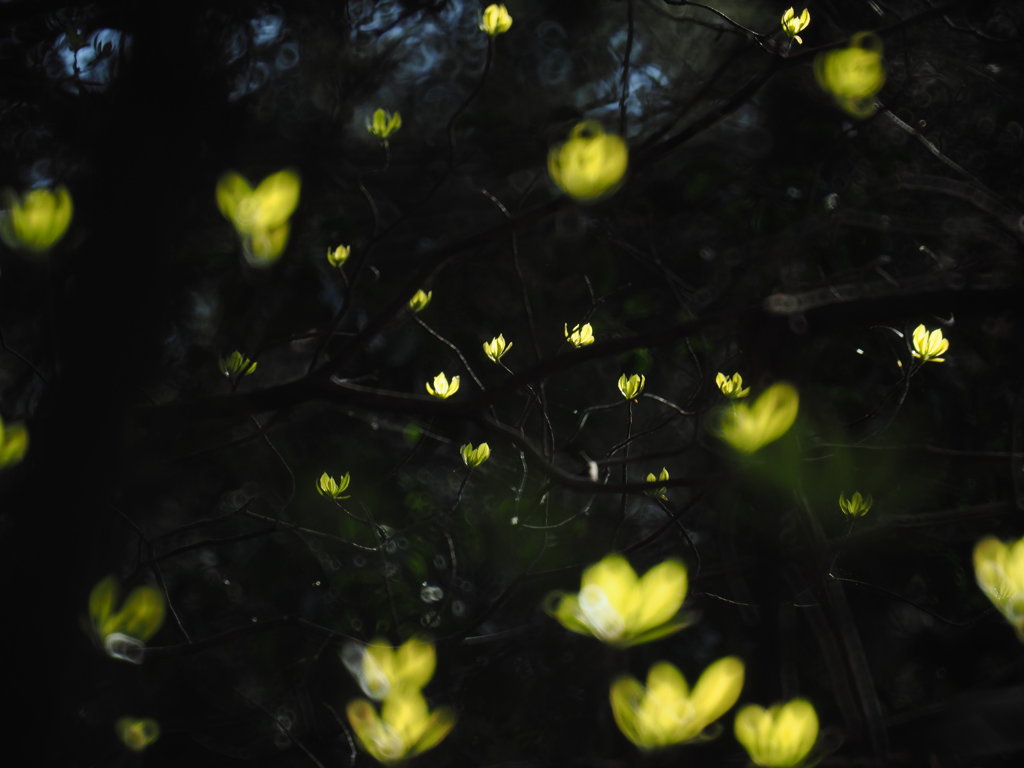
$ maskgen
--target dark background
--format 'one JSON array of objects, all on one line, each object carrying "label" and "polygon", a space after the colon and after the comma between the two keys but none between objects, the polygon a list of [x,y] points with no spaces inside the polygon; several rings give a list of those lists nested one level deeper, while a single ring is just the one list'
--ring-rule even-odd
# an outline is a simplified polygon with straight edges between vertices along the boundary
[{"label": "dark background", "polygon": [[[607,699],[611,679],[667,658],[692,681],[711,660],[736,653],[748,669],[741,704],[807,696],[820,712],[824,765],[1014,765],[1024,751],[1021,643],[975,585],[969,553],[982,535],[1022,535],[1020,316],[1015,310],[1024,235],[1023,9],[1017,2],[817,2],[802,45],[788,52],[779,25],[783,4],[719,1],[714,9],[651,0],[510,2],[513,28],[491,44],[476,27],[481,6],[466,1],[0,4],[0,184],[15,190],[67,184],[76,213],[66,238],[43,259],[0,250],[0,414],[28,425],[32,443],[25,462],[0,474],[0,512],[8,701],[19,714],[11,733],[35,765],[370,765],[336,717],[359,691],[337,657],[348,639],[433,637],[440,663],[427,697],[460,713],[456,730],[418,765],[745,765],[728,713],[721,739],[643,757],[614,728]],[[580,570],[614,549],[641,570],[674,555],[689,565],[691,628],[654,644],[618,652],[564,630],[540,610],[550,589],[578,590]],[[251,268],[213,199],[217,177],[232,168],[255,182],[285,167],[302,176],[302,195],[286,254],[268,269]],[[108,572],[127,585],[157,584],[173,608],[141,667],[105,657],[88,631],[87,593]],[[632,161],[626,184],[610,199],[583,207],[560,195],[546,174],[546,152],[584,118],[627,137]],[[802,395],[798,424],[784,440],[741,462],[713,434],[722,401],[713,376],[738,370],[757,393],[784,379]],[[814,83],[812,61],[864,29],[884,39],[887,81],[874,117],[852,120]],[[164,734],[141,758],[125,751],[112,724],[125,714],[157,718]],[[918,323],[945,330],[948,362],[914,365],[906,339]],[[364,130],[373,109],[400,110],[404,124],[386,150]],[[260,362],[234,392],[216,360],[237,348]],[[314,492],[321,471],[353,476],[343,510]],[[462,391],[444,403],[427,399],[422,384],[441,370],[461,375]],[[872,492],[874,509],[851,527],[838,510],[838,495]],[[629,410],[614,385],[620,373],[645,373],[648,394]],[[487,439],[493,458],[467,479],[457,447]],[[482,357],[480,344],[500,332],[515,344],[503,371]],[[664,465],[673,477],[662,505],[635,486]],[[599,343],[571,350],[561,328],[588,321]],[[431,306],[414,318],[404,304],[419,287],[433,290]],[[342,273],[323,254],[341,242],[354,246]]]}]

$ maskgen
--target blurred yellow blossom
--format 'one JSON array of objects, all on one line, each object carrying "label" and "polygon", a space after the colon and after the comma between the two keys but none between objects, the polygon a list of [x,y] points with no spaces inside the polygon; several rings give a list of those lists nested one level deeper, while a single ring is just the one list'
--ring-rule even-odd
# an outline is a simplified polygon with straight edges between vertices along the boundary
[{"label": "blurred yellow blossom", "polygon": [[869,116],[875,112],[874,96],[883,88],[886,77],[882,56],[883,46],[881,38],[871,32],[859,32],[852,37],[848,47],[819,54],[814,61],[814,74],[820,86],[831,94],[840,108],[855,117],[861,118]]},{"label": "blurred yellow blossom", "polygon": [[426,390],[432,396],[441,399],[446,399],[452,396],[458,391],[460,384],[460,375],[453,376],[450,382],[442,371],[434,377],[432,387],[430,382],[426,382]]},{"label": "blurred yellow blossom", "polygon": [[401,128],[402,122],[401,116],[399,112],[390,113],[380,107],[374,111],[371,120],[367,122],[366,127],[369,133],[385,143],[391,135]]},{"label": "blurred yellow blossom", "polygon": [[447,735],[455,725],[456,719],[454,712],[447,708],[440,708],[431,713],[424,698],[417,689],[396,690],[384,699],[379,716],[376,708],[370,701],[359,699],[350,702],[346,709],[346,715],[360,746],[379,762],[385,765],[394,765],[437,746]]},{"label": "blurred yellow blossom", "polygon": [[336,480],[325,471],[319,478],[317,482],[317,490],[320,495],[328,497],[334,500],[340,500],[350,498],[344,494],[350,484],[350,473],[346,472]]},{"label": "blurred yellow blossom", "polygon": [[0,469],[19,463],[27,451],[29,441],[28,432],[25,426],[19,423],[7,424],[0,417]]},{"label": "blurred yellow blossom", "polygon": [[628,400],[632,400],[638,397],[643,391],[645,384],[645,375],[635,373],[628,377],[624,374],[620,375],[617,384],[619,390],[623,397]]},{"label": "blurred yellow blossom", "polygon": [[[648,473],[645,479],[647,483],[665,482],[669,480],[670,476],[667,468],[663,468],[657,477],[652,473]],[[645,494],[667,501],[667,492],[665,487],[658,487],[653,489],[645,491]]]},{"label": "blurred yellow blossom", "polygon": [[28,191],[20,197],[10,190],[4,194],[4,210],[0,215],[0,238],[12,249],[42,253],[53,247],[65,234],[70,224],[73,213],[72,199],[66,187],[62,185],[53,190],[42,188]]},{"label": "blurred yellow blossom", "polygon": [[792,39],[797,43],[801,45],[803,41],[799,33],[808,27],[810,20],[810,15],[808,9],[804,8],[799,16],[795,14],[795,9],[791,7],[784,12],[781,21],[781,26],[786,35]]},{"label": "blurred yellow blossom", "polygon": [[432,299],[432,291],[423,291],[422,289],[418,289],[408,303],[409,308],[415,313],[418,313],[424,310],[430,303]]},{"label": "blurred yellow blossom", "polygon": [[244,177],[235,172],[227,172],[219,179],[216,189],[216,197],[219,210],[234,226],[243,246],[243,250],[249,263],[258,266],[265,266],[277,260],[286,248],[290,227],[290,219],[298,204],[301,186],[299,177],[294,171],[286,169],[268,176],[254,189]]},{"label": "blurred yellow blossom", "polygon": [[236,350],[231,353],[218,359],[218,366],[220,371],[224,376],[229,378],[235,376],[247,376],[253,374],[257,368],[258,363],[249,359],[239,351]]},{"label": "blurred yellow blossom", "polygon": [[472,468],[478,467],[490,458],[490,449],[488,443],[482,442],[476,448],[470,443],[461,446],[460,453],[466,465]]},{"label": "blurred yellow blossom", "polygon": [[624,556],[612,553],[583,571],[579,594],[552,592],[546,600],[548,613],[570,631],[595,637],[605,643],[618,647],[626,647],[652,641],[680,630],[686,623],[676,617],[685,599],[688,585],[686,568],[680,561],[669,560],[655,566],[639,578]]},{"label": "blurred yellow blossom", "polygon": [[949,341],[943,337],[942,329],[928,330],[922,323],[915,328],[912,337],[913,348],[911,356],[921,359],[922,363],[931,362],[944,362],[943,354],[948,350]]},{"label": "blurred yellow blossom", "polygon": [[433,644],[418,638],[411,638],[397,648],[392,648],[385,640],[377,639],[365,646],[353,643],[347,645],[342,649],[341,659],[367,696],[378,701],[383,700],[394,691],[407,690],[418,691],[427,685],[434,673],[436,666],[436,652]]},{"label": "blurred yellow blossom", "polygon": [[794,699],[788,702],[774,705],[766,709],[754,704],[743,707],[736,716],[734,730],[736,738],[745,749],[755,765],[770,768],[791,768],[801,763],[815,744],[819,729],[819,721],[813,705],[804,699]]},{"label": "blurred yellow blossom", "polygon": [[633,677],[623,676],[611,685],[610,697],[613,716],[621,732],[636,746],[646,750],[661,748],[697,739],[706,727],[719,718],[735,704],[744,685],[744,663],[736,657],[726,657],[709,664],[691,691],[684,677],[674,665],[664,661],[656,663],[649,669],[646,687]]},{"label": "blurred yellow blossom", "polygon": [[626,142],[618,135],[606,133],[596,121],[586,121],[578,124],[572,129],[566,142],[551,149],[548,156],[548,168],[551,178],[558,187],[577,200],[585,202],[594,201],[615,191],[621,183],[628,166],[628,148]]},{"label": "blurred yellow blossom", "polygon": [[721,437],[737,451],[749,454],[780,438],[788,431],[795,421],[799,406],[799,396],[795,389],[787,383],[777,383],[768,388],[751,404],[737,402],[729,408],[724,417],[721,428]]},{"label": "blurred yellow blossom", "polygon": [[566,324],[564,324],[564,334],[567,341],[575,347],[579,348],[593,344],[595,340],[590,322],[582,325],[577,324],[570,330]]},{"label": "blurred yellow blossom", "polygon": [[730,399],[739,399],[747,397],[750,393],[750,388],[743,388],[743,381],[742,376],[738,373],[734,373],[730,378],[720,372],[716,375],[716,384],[724,396]]},{"label": "blurred yellow blossom", "polygon": [[513,346],[512,342],[507,343],[502,333],[488,341],[483,343],[483,348],[486,356],[493,362],[498,363],[503,357]]},{"label": "blurred yellow blossom", "polygon": [[133,646],[144,644],[161,628],[165,613],[165,602],[162,592],[151,586],[142,586],[133,590],[118,607],[120,592],[116,578],[108,576],[95,585],[89,595],[89,613],[93,630],[109,655],[133,661],[132,655],[118,650],[126,645]]},{"label": "blurred yellow blossom", "polygon": [[327,254],[327,260],[332,267],[339,268],[348,260],[351,252],[351,246],[339,245],[333,249],[328,249]]},{"label": "blurred yellow blossom", "polygon": [[976,579],[980,588],[1005,618],[1016,630],[1019,638],[1024,642],[1024,538],[1005,543],[992,536],[980,540],[974,548],[973,560]]},{"label": "blurred yellow blossom", "polygon": [[141,752],[157,740],[160,734],[160,729],[156,720],[146,718],[121,717],[115,723],[115,731],[124,745],[135,752]]},{"label": "blurred yellow blossom", "polygon": [[479,29],[491,37],[503,34],[509,30],[513,20],[504,4],[491,4],[486,7],[482,14]]},{"label": "blurred yellow blossom", "polygon": [[851,518],[862,517],[870,510],[873,503],[873,500],[870,494],[864,496],[859,492],[854,492],[850,498],[846,498],[841,494],[839,498],[839,505],[841,510],[846,516]]}]

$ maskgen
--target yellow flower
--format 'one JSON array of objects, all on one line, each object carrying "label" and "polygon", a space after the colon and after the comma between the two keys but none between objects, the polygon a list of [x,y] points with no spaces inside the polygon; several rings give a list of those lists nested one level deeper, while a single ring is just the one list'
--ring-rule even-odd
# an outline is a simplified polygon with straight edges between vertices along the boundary
[{"label": "yellow flower", "polygon": [[513,346],[513,342],[506,342],[502,333],[497,336],[492,338],[490,342],[484,342],[483,347],[485,354],[492,362],[498,363],[503,357]]},{"label": "yellow flower", "polygon": [[625,374],[620,375],[617,383],[619,391],[625,399],[632,400],[638,397],[643,391],[645,384],[645,376],[635,373],[627,378]]},{"label": "yellow flower", "polygon": [[342,475],[336,480],[325,471],[318,480],[317,485],[317,490],[320,495],[328,497],[335,500],[340,500],[350,498],[344,494],[350,484],[350,473],[346,473]]},{"label": "yellow flower", "polygon": [[401,128],[402,122],[401,116],[399,112],[390,113],[380,107],[374,111],[371,121],[367,122],[366,127],[369,133],[386,143],[389,137]]},{"label": "yellow flower", "polygon": [[420,288],[408,302],[408,305],[414,313],[418,313],[425,309],[429,304],[432,298],[432,291],[424,291]]},{"label": "yellow flower", "polygon": [[28,448],[28,432],[24,425],[17,423],[5,425],[0,417],[0,469],[16,464],[22,460]]},{"label": "yellow flower", "polygon": [[286,248],[290,227],[290,218],[298,204],[301,184],[297,174],[290,170],[282,170],[267,177],[254,189],[244,177],[235,172],[227,172],[217,181],[216,196],[219,210],[234,226],[240,238],[247,260],[253,265],[264,266],[276,261]]},{"label": "yellow flower", "polygon": [[618,647],[626,647],[652,641],[680,630],[686,623],[676,617],[685,599],[688,585],[686,568],[680,561],[668,560],[652,568],[640,578],[622,555],[612,554],[586,569],[582,575],[579,594],[553,593],[547,597],[548,613],[570,631],[593,636],[605,643]]},{"label": "yellow flower", "polygon": [[9,209],[0,214],[0,237],[12,249],[43,253],[56,244],[66,233],[73,215],[73,206],[70,194],[65,186],[61,185],[54,190],[46,189],[31,189],[20,198],[13,192],[5,192],[5,207]]},{"label": "yellow flower", "polygon": [[450,382],[442,371],[434,377],[432,387],[430,382],[426,382],[426,390],[432,396],[441,399],[446,399],[452,396],[458,391],[460,383],[460,375],[454,375]]},{"label": "yellow flower", "polygon": [[[645,479],[647,483],[665,482],[671,478],[667,469],[663,467],[658,476],[655,476],[654,473],[648,473]],[[644,491],[644,494],[667,501],[667,491],[665,487],[659,487],[653,489]]]},{"label": "yellow flower", "polygon": [[148,718],[142,719],[127,717],[122,717],[115,722],[115,731],[122,742],[130,749],[136,752],[140,752],[144,750],[158,739],[160,734],[160,729],[157,721]]},{"label": "yellow flower", "polygon": [[921,359],[922,363],[931,362],[944,362],[942,355],[946,352],[949,346],[949,341],[943,338],[941,329],[928,331],[922,323],[915,328],[912,338],[913,344],[912,356]]},{"label": "yellow flower", "polygon": [[257,367],[258,363],[249,359],[236,349],[235,351],[226,356],[220,357],[218,361],[219,369],[224,376],[229,378],[235,376],[247,376],[253,374]]},{"label": "yellow flower", "polygon": [[164,621],[165,605],[163,595],[158,589],[150,586],[139,587],[132,591],[115,612],[115,607],[119,601],[119,588],[114,576],[108,576],[95,585],[89,596],[89,612],[93,630],[104,646],[109,655],[131,661],[136,661],[132,654],[121,649],[136,649],[156,634]]},{"label": "yellow flower", "polygon": [[466,465],[473,468],[477,467],[489,459],[490,455],[490,449],[488,443],[483,442],[475,448],[470,442],[460,447],[460,453]]},{"label": "yellow flower", "polygon": [[649,670],[646,687],[632,677],[621,677],[611,685],[610,698],[614,719],[620,730],[632,743],[645,750],[665,747],[693,740],[699,737],[705,728],[724,714],[737,701],[744,682],[744,664],[737,657],[725,657],[713,663],[704,671],[691,691],[684,677],[676,667],[664,661],[654,664]]},{"label": "yellow flower", "polygon": [[328,249],[327,254],[327,260],[332,267],[339,268],[348,260],[351,252],[351,246],[340,245],[333,249]]},{"label": "yellow flower", "polygon": [[1024,642],[1024,538],[1005,543],[993,537],[986,537],[975,546],[973,556],[975,574],[978,585],[990,600],[1017,632],[1019,638]]},{"label": "yellow flower", "polygon": [[754,764],[768,768],[790,768],[799,764],[809,753],[817,739],[819,723],[813,704],[803,699],[795,699],[785,703],[773,705],[767,710],[757,705],[747,705],[737,713],[734,729],[736,738],[745,748]]},{"label": "yellow flower", "polygon": [[861,118],[869,116],[875,112],[874,97],[883,87],[886,77],[882,56],[883,44],[878,36],[869,32],[859,32],[852,37],[849,47],[819,54],[814,61],[814,72],[819,85],[831,94],[841,108],[853,116]]},{"label": "yellow flower", "polygon": [[804,9],[798,17],[795,13],[795,9],[791,7],[784,12],[781,21],[783,32],[800,45],[803,42],[798,33],[806,29],[810,21],[810,15],[808,9]]},{"label": "yellow flower", "polygon": [[590,322],[582,325],[576,324],[570,332],[566,323],[564,326],[564,334],[567,341],[575,347],[579,348],[593,344],[595,340]]},{"label": "yellow flower", "polygon": [[433,644],[416,638],[411,638],[397,648],[393,648],[383,640],[376,640],[364,647],[355,643],[345,646],[342,651],[342,660],[368,697],[378,701],[383,700],[395,691],[408,690],[418,691],[427,685],[434,673],[436,666],[436,652]]},{"label": "yellow flower", "polygon": [[548,168],[550,176],[557,186],[576,200],[587,202],[596,200],[615,191],[621,183],[628,166],[628,148],[626,142],[618,135],[605,133],[599,124],[593,121],[585,121],[576,125],[570,132],[568,141],[551,149],[548,156]]},{"label": "yellow flower", "polygon": [[752,454],[764,446],[782,437],[790,428],[795,421],[799,406],[799,396],[795,389],[787,383],[777,383],[766,390],[752,404],[736,403],[726,412],[721,428],[721,437],[735,449],[743,453]]},{"label": "yellow flower", "polygon": [[751,391],[749,387],[744,389],[742,376],[738,373],[734,373],[731,377],[726,377],[724,373],[719,372],[716,377],[716,384],[724,396],[730,399],[739,399],[747,397]]},{"label": "yellow flower", "polygon": [[867,514],[872,505],[873,500],[870,494],[864,496],[859,492],[854,492],[850,498],[846,498],[841,494],[839,498],[839,505],[842,512],[847,516],[852,518],[861,517]]},{"label": "yellow flower", "polygon": [[379,762],[385,765],[393,765],[437,746],[447,735],[455,725],[455,715],[449,708],[441,708],[431,713],[421,693],[415,690],[395,691],[383,700],[380,716],[372,703],[364,699],[358,699],[347,704],[346,713],[350,724],[361,747]]},{"label": "yellow flower", "polygon": [[506,5],[491,4],[484,9],[479,26],[480,30],[485,32],[488,36],[493,37],[506,32],[510,29],[513,20],[507,10]]}]

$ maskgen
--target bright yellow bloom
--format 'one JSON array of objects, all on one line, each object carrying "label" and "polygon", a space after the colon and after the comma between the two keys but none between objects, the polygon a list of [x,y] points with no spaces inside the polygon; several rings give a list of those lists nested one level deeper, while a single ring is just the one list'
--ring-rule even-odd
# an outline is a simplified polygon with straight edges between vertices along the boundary
[{"label": "bright yellow bloom", "polygon": [[804,30],[809,25],[810,19],[810,15],[808,9],[804,9],[798,17],[795,13],[795,9],[791,7],[784,12],[781,21],[781,26],[786,35],[799,44],[803,42],[798,33]]},{"label": "bright yellow bloom", "polygon": [[129,655],[118,652],[116,648],[124,644],[133,645],[143,644],[157,633],[164,620],[165,606],[163,594],[156,588],[149,586],[138,587],[130,593],[117,611],[115,608],[119,601],[119,588],[114,576],[108,576],[95,585],[89,596],[89,613],[94,633],[102,641],[109,655],[130,660]]},{"label": "bright yellow bloom", "polygon": [[646,750],[670,746],[697,739],[706,727],[719,718],[735,704],[744,685],[744,663],[736,657],[725,657],[713,663],[704,671],[691,691],[684,677],[674,665],[664,661],[654,664],[649,670],[646,687],[632,677],[623,676],[611,685],[610,698],[614,719],[621,732],[635,745]]},{"label": "bright yellow bloom", "polygon": [[915,328],[912,338],[913,344],[912,356],[921,359],[922,363],[931,362],[944,362],[942,355],[946,352],[949,346],[949,341],[943,337],[941,329],[928,331],[922,323]]},{"label": "bright yellow bloom", "polygon": [[148,718],[142,719],[127,717],[122,717],[115,722],[115,730],[122,743],[132,751],[141,752],[157,740],[160,735],[160,729],[157,721]]},{"label": "bright yellow bloom", "polygon": [[730,377],[726,377],[724,373],[719,372],[716,377],[716,384],[724,396],[730,399],[739,399],[747,397],[750,393],[750,388],[743,388],[743,381],[742,377],[739,373],[735,373]]},{"label": "bright yellow bloom", "polygon": [[389,137],[401,128],[402,122],[401,116],[399,112],[390,113],[380,107],[374,111],[371,121],[367,122],[366,127],[369,133],[386,143]]},{"label": "bright yellow bloom", "polygon": [[449,708],[441,708],[431,713],[424,698],[418,690],[409,689],[396,691],[383,700],[380,716],[372,703],[364,699],[358,699],[347,704],[346,713],[350,724],[361,747],[379,762],[385,765],[393,765],[437,746],[454,727],[456,720],[455,714]]},{"label": "bright yellow bloom", "polygon": [[218,361],[219,369],[224,376],[229,378],[235,376],[247,376],[253,374],[257,368],[258,363],[249,359],[239,351],[236,350],[226,356],[220,357]]},{"label": "bright yellow bloom", "polygon": [[427,307],[431,301],[432,297],[432,291],[424,291],[420,288],[408,302],[408,305],[414,313],[419,313]]},{"label": "bright yellow bloom", "polygon": [[493,338],[489,342],[484,342],[483,347],[485,355],[493,362],[498,363],[503,357],[513,346],[512,342],[506,343],[503,333]]},{"label": "bright yellow bloom", "polygon": [[736,450],[748,454],[752,454],[764,446],[780,438],[788,431],[795,421],[799,406],[799,396],[795,389],[787,383],[778,383],[765,390],[752,404],[736,403],[729,408],[724,417],[721,429],[721,437]]},{"label": "bright yellow bloom", "polygon": [[869,32],[859,32],[852,37],[849,47],[819,54],[814,61],[814,72],[819,85],[831,94],[841,108],[853,116],[861,118],[869,116],[875,112],[874,97],[883,87],[886,77],[882,56],[883,44],[878,36]]},{"label": "bright yellow bloom", "polygon": [[460,376],[456,375],[449,381],[442,371],[434,377],[432,387],[430,382],[426,382],[426,390],[432,396],[441,399],[446,399],[452,396],[458,391],[460,384]]},{"label": "bright yellow bloom", "polygon": [[583,571],[579,594],[553,593],[547,597],[548,613],[570,631],[593,636],[605,643],[618,647],[626,647],[652,641],[680,630],[686,625],[677,615],[685,599],[688,585],[687,572],[683,562],[669,560],[655,566],[639,578],[624,556],[612,554]]},{"label": "bright yellow bloom", "polygon": [[472,468],[478,467],[490,458],[490,449],[488,443],[483,442],[475,448],[470,442],[460,447],[460,453],[466,465]]},{"label": "bright yellow bloom", "polygon": [[617,383],[619,391],[625,399],[632,400],[638,397],[643,391],[645,384],[645,376],[635,373],[627,378],[625,374],[620,375]]},{"label": "bright yellow bloom", "polygon": [[66,187],[62,185],[53,190],[47,189],[36,189],[28,191],[20,199],[14,192],[6,191],[4,204],[7,209],[0,216],[0,238],[12,249],[42,253],[53,247],[65,234],[70,224],[73,213],[72,199]]},{"label": "bright yellow bloom", "polygon": [[1005,543],[994,537],[986,537],[977,543],[974,549],[973,558],[976,579],[980,588],[1005,618],[1016,630],[1019,638],[1024,642],[1024,538]]},{"label": "bright yellow bloom", "polygon": [[29,439],[27,430],[24,425],[17,423],[5,425],[0,417],[0,469],[16,464],[21,461],[27,451]]},{"label": "bright yellow bloom", "polygon": [[340,500],[350,498],[344,494],[350,484],[350,473],[346,473],[342,475],[336,480],[325,471],[318,480],[317,485],[317,490],[320,495],[328,497],[334,500]]},{"label": "bright yellow bloom", "polygon": [[575,347],[579,348],[593,344],[595,340],[590,322],[582,325],[576,324],[570,332],[566,323],[564,326],[564,334],[567,341]]},{"label": "bright yellow bloom", "polygon": [[339,268],[348,260],[351,252],[351,246],[340,245],[333,249],[328,249],[327,254],[327,260],[332,267]]},{"label": "bright yellow bloom", "polygon": [[[664,466],[657,477],[652,473],[648,473],[645,479],[649,483],[664,482],[670,479],[669,471]],[[667,501],[667,492],[665,487],[659,487],[657,488],[645,491],[645,494]]]},{"label": "bright yellow bloom", "polygon": [[872,506],[873,500],[870,494],[864,496],[859,492],[854,492],[850,498],[846,498],[841,494],[839,498],[839,505],[842,512],[848,517],[853,518],[865,516]]},{"label": "bright yellow bloom", "polygon": [[813,705],[804,699],[795,699],[785,703],[773,705],[767,710],[757,705],[747,705],[740,710],[736,717],[734,728],[736,738],[745,748],[754,764],[768,768],[790,768],[799,764],[808,754],[816,742],[819,728],[819,721]]},{"label": "bright yellow bloom", "polygon": [[479,26],[480,30],[485,32],[488,36],[493,37],[506,32],[510,29],[513,20],[507,10],[506,5],[491,4],[484,9]]},{"label": "bright yellow bloom", "polygon": [[282,170],[267,177],[254,189],[244,177],[235,172],[227,172],[217,181],[216,196],[219,210],[234,226],[240,238],[247,261],[256,266],[265,266],[277,260],[285,249],[290,231],[290,218],[298,204],[301,185],[298,175],[292,170]]},{"label": "bright yellow bloom", "polygon": [[578,124],[572,129],[566,142],[551,149],[548,156],[548,168],[550,176],[557,186],[576,200],[585,202],[594,201],[615,191],[621,183],[628,166],[628,148],[626,142],[618,135],[605,133],[599,124],[593,121],[586,121]]},{"label": "bright yellow bloom", "polygon": [[396,649],[380,638],[364,647],[357,644],[349,644],[342,650],[342,660],[368,697],[378,701],[383,700],[395,691],[408,690],[420,691],[432,679],[436,666],[436,652],[433,644],[416,638],[411,638]]}]

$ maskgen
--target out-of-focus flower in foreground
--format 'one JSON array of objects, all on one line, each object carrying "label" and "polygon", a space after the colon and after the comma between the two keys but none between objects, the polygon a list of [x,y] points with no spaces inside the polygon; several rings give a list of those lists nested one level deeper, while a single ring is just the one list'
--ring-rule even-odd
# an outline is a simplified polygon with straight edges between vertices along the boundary
[{"label": "out-of-focus flower in foreground", "polygon": [[838,106],[853,117],[862,118],[870,116],[875,110],[874,98],[884,85],[886,77],[882,54],[883,46],[881,38],[871,32],[859,32],[852,37],[848,47],[819,54],[814,61],[814,74],[820,86],[832,95]]},{"label": "out-of-focus flower in foreground", "polygon": [[798,44],[802,44],[803,41],[799,33],[808,27],[810,20],[810,14],[806,7],[798,16],[793,6],[786,10],[781,18],[781,26],[786,35]]},{"label": "out-of-focus flower in foreground", "polygon": [[425,291],[419,288],[409,301],[408,304],[413,313],[418,313],[424,310],[430,303],[432,299],[432,291]]},{"label": "out-of-focus flower in foreground", "polygon": [[140,648],[161,628],[165,613],[165,603],[163,595],[158,589],[150,586],[142,586],[133,590],[118,607],[120,592],[116,578],[108,576],[95,585],[89,596],[89,615],[94,632],[110,656],[138,663],[141,659]]},{"label": "out-of-focus flower in foreground", "polygon": [[28,432],[24,425],[19,423],[7,424],[0,417],[0,469],[19,463],[27,452],[29,440]]},{"label": "out-of-focus flower in foreground", "polygon": [[719,372],[716,377],[716,384],[724,396],[730,399],[741,399],[747,397],[750,393],[750,387],[743,388],[743,381],[742,377],[738,372],[729,377],[723,373]]},{"label": "out-of-focus flower in foreground", "polygon": [[460,375],[453,376],[450,382],[442,371],[433,378],[433,387],[430,382],[426,382],[426,390],[430,395],[439,399],[446,399],[452,396],[458,391],[460,384]]},{"label": "out-of-focus flower in foreground", "polygon": [[590,322],[582,325],[576,323],[571,330],[564,323],[564,333],[566,340],[576,348],[580,348],[594,343],[595,339]]},{"label": "out-of-focus flower in foreground", "polygon": [[617,384],[619,391],[626,400],[632,400],[638,397],[642,392],[645,386],[645,375],[635,373],[628,377],[623,373],[619,378]]},{"label": "out-of-focus flower in foreground", "polygon": [[767,709],[754,704],[743,707],[736,716],[734,731],[736,738],[745,749],[755,765],[771,768],[791,768],[801,763],[811,750],[817,739],[819,728],[819,721],[813,705],[805,699],[795,699],[788,702],[771,706]]},{"label": "out-of-focus flower in foreground", "polygon": [[683,562],[669,560],[655,566],[639,578],[624,556],[612,554],[583,571],[579,593],[551,593],[546,600],[548,613],[568,629],[579,634],[590,635],[612,646],[625,647],[653,641],[682,629],[686,625],[677,615],[685,599],[688,585],[687,572]]},{"label": "out-of-focus flower in foreground", "polygon": [[510,29],[513,20],[505,5],[501,4],[491,4],[486,7],[482,13],[479,29],[491,37],[506,33]]},{"label": "out-of-focus flower in foreground", "polygon": [[290,218],[298,204],[301,185],[299,177],[294,171],[286,169],[270,175],[253,188],[246,178],[235,172],[227,172],[219,179],[216,189],[216,197],[219,210],[234,226],[242,244],[244,253],[249,263],[255,266],[266,266],[276,261],[282,254],[287,244],[290,228]]},{"label": "out-of-focus flower in foreground", "polygon": [[345,493],[350,484],[351,478],[348,472],[342,475],[336,480],[325,471],[318,479],[316,488],[319,494],[335,500],[341,500],[349,498]]},{"label": "out-of-focus flower in foreground", "polygon": [[433,644],[418,638],[411,638],[398,647],[393,649],[385,640],[378,639],[365,646],[355,643],[347,644],[342,650],[341,659],[367,696],[378,701],[383,700],[395,691],[408,690],[418,691],[425,687],[432,677],[436,667],[436,652]]},{"label": "out-of-focus flower in foreground", "polygon": [[484,354],[493,362],[498,363],[503,357],[513,346],[513,342],[506,342],[502,333],[488,341],[483,343]]},{"label": "out-of-focus flower in foreground", "polygon": [[335,268],[340,268],[348,259],[351,253],[351,246],[339,245],[333,249],[328,249],[327,254],[328,263]]},{"label": "out-of-focus flower in foreground", "polygon": [[236,350],[231,353],[218,359],[218,366],[220,371],[225,377],[230,378],[238,376],[248,376],[254,373],[257,368],[258,363],[245,356],[240,351]]},{"label": "out-of-focus flower in foreground", "polygon": [[853,493],[851,497],[847,498],[841,494],[839,497],[839,506],[844,515],[851,518],[863,517],[872,508],[873,500],[870,494],[862,495],[859,491]]},{"label": "out-of-focus flower in foreground", "polygon": [[381,108],[377,108],[374,112],[370,121],[367,122],[366,127],[368,132],[386,144],[390,136],[401,128],[402,122],[401,114],[397,111],[392,114]]},{"label": "out-of-focus flower in foreground", "polygon": [[482,442],[476,448],[470,443],[461,446],[460,453],[466,466],[473,468],[477,467],[489,459],[490,455],[490,449],[488,443]]},{"label": "out-of-focus flower in foreground", "polygon": [[11,191],[5,193],[3,206],[5,210],[0,213],[0,238],[12,249],[43,253],[53,247],[65,234],[70,224],[73,213],[72,199],[66,187],[62,185],[53,190],[42,188],[28,191],[20,197]]},{"label": "out-of-focus flower in foreground", "polygon": [[973,554],[973,560],[976,579],[980,588],[1005,618],[1016,629],[1019,638],[1024,642],[1024,538],[1008,542],[989,536],[976,543]]},{"label": "out-of-focus flower in foreground", "polygon": [[721,428],[721,437],[736,450],[742,453],[751,454],[768,444],[780,438],[788,431],[795,421],[799,406],[799,396],[795,389],[787,383],[776,383],[763,392],[752,404],[736,403],[730,407],[724,416]]},{"label": "out-of-focus flower in foreground", "polygon": [[142,752],[160,737],[160,729],[156,720],[145,718],[121,717],[115,723],[115,730],[119,738],[126,747],[136,752]]},{"label": "out-of-focus flower in foreground", "polygon": [[735,704],[744,685],[744,663],[736,657],[725,657],[713,663],[705,670],[691,691],[684,677],[676,667],[664,661],[654,664],[649,670],[646,687],[633,677],[623,676],[611,685],[610,697],[613,716],[620,730],[633,744],[645,750],[667,747],[697,739],[706,727],[719,718]]},{"label": "out-of-focus flower in foreground", "polygon": [[586,121],[578,124],[572,129],[566,142],[551,149],[548,156],[548,168],[551,178],[558,187],[572,197],[581,202],[595,201],[615,191],[621,183],[628,166],[628,148],[626,142],[618,135],[605,133],[600,125],[593,121]]},{"label": "out-of-focus flower in foreground", "polygon": [[942,356],[948,349],[949,341],[943,337],[941,329],[929,330],[921,323],[915,329],[912,335],[912,356],[921,359],[922,363],[931,362],[941,363],[946,361]]},{"label": "out-of-focus flower in foreground", "polygon": [[417,689],[395,690],[383,700],[380,713],[370,701],[359,699],[350,702],[346,708],[346,714],[358,742],[363,749],[379,762],[385,765],[394,765],[437,746],[454,727],[456,720],[454,712],[447,708],[439,708],[431,713],[423,696]]}]

